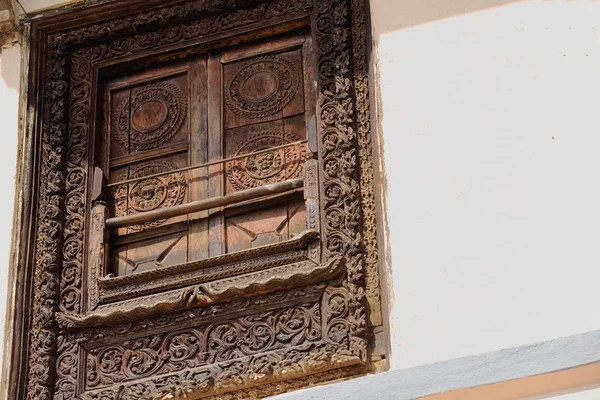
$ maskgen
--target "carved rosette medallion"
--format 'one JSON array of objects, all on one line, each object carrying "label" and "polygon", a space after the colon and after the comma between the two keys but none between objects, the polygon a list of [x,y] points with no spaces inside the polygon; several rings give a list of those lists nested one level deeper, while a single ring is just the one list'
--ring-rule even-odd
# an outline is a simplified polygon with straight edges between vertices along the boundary
[{"label": "carved rosette medallion", "polygon": [[227,105],[233,113],[246,118],[255,119],[270,116],[282,110],[295,96],[298,91],[300,79],[297,67],[290,61],[280,57],[268,56],[266,57],[258,57],[244,64],[236,73],[225,91]]},{"label": "carved rosette medallion", "polygon": [[[126,184],[117,186],[114,191],[114,216],[121,216],[154,210],[160,208],[182,204],[187,190],[187,185],[184,177],[180,172],[146,179],[128,185]],[[151,161],[136,167],[132,168],[130,178],[136,178],[174,170],[176,168],[170,163],[163,161]],[[141,225],[135,225],[130,228],[134,230],[139,230],[162,225],[166,220],[161,220]]]},{"label": "carved rosette medallion", "polygon": [[146,180],[138,182],[132,187],[129,197],[131,202],[129,206],[139,212],[151,211],[159,206],[166,200],[167,194],[167,183],[159,178],[151,178]]},{"label": "carved rosette medallion", "polygon": [[187,100],[180,90],[174,85],[167,83],[156,83],[132,90],[131,99],[123,103],[118,112],[118,117],[115,123],[115,139],[122,146],[131,151],[149,150],[156,148],[171,139],[179,129],[185,119],[187,107]]},{"label": "carved rosette medallion", "polygon": [[[227,174],[229,182],[235,189],[240,190],[251,188],[298,177],[301,172],[301,166],[305,156],[305,150],[303,146],[296,145],[235,160],[228,163],[227,168]],[[276,131],[267,131],[252,134],[235,149],[234,156],[250,153],[299,141],[296,137],[290,134],[282,134]]]}]

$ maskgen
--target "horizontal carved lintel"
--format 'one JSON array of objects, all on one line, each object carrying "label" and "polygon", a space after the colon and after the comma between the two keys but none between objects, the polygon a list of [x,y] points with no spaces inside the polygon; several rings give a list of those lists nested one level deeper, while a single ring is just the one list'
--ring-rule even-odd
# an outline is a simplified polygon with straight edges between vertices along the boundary
[{"label": "horizontal carved lintel", "polygon": [[101,304],[116,302],[164,291],[212,281],[264,270],[307,260],[307,246],[319,237],[319,232],[307,230],[299,234],[290,240],[205,259],[129,275],[115,277],[113,274],[98,279],[97,284],[99,288],[99,299]]},{"label": "horizontal carved lintel", "polygon": [[[364,366],[364,362],[352,354],[342,345],[323,342],[295,347],[218,363],[208,367],[194,368],[153,378],[120,383],[101,389],[82,393],[81,400],[99,400],[111,397],[111,393],[144,393],[147,399],[163,400],[182,399],[200,399],[223,395],[226,393],[315,374],[320,374],[330,370],[353,366]],[[126,398],[141,398],[139,397],[121,397]],[[238,372],[234,379],[234,372]],[[171,385],[174,381],[178,385]]]},{"label": "horizontal carved lintel", "polygon": [[255,273],[217,281],[192,288],[188,288],[182,291],[181,301],[190,305],[203,305],[216,302],[222,302],[234,298],[245,297],[250,293],[254,294],[263,293],[284,289],[286,287],[295,287],[305,285],[332,278],[341,274],[342,270],[342,257],[335,257],[324,263],[319,264],[309,261],[291,264]]},{"label": "horizontal carved lintel", "polygon": [[215,281],[166,293],[166,297],[147,304],[141,302],[129,302],[126,306],[114,307],[108,312],[94,312],[82,317],[67,313],[59,312],[56,318],[59,324],[66,328],[83,328],[142,318],[162,312],[168,312],[185,308],[191,308],[229,301],[244,297],[249,297],[285,289],[289,287],[307,285],[328,280],[341,275],[344,270],[343,257],[335,257],[324,263],[318,264],[311,261],[306,261],[282,266],[263,271]]}]

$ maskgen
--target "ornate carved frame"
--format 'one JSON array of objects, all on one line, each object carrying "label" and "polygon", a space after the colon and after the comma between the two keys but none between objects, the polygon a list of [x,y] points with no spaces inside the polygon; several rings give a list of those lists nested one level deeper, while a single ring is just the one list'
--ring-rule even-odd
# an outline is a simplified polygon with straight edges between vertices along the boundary
[{"label": "ornate carved frame", "polygon": [[[237,398],[236,390],[244,389],[244,396],[257,398],[324,381],[364,372],[368,368],[373,328],[381,325],[379,273],[368,84],[368,62],[365,0],[194,0],[183,2],[152,0],[132,0],[125,6],[116,2],[72,9],[68,23],[62,14],[35,19],[31,27],[32,52],[28,104],[34,112],[32,158],[31,217],[28,241],[32,250],[23,257],[21,322],[12,358],[10,399],[71,399],[198,398]],[[254,38],[264,37],[309,25],[316,49],[318,82],[317,125],[319,144],[321,242],[324,261],[336,273],[302,281],[303,288],[245,298],[220,305],[206,304],[193,288],[184,295],[190,309],[164,317],[141,313],[137,321],[109,327],[83,330],[73,329],[86,307],[82,293],[91,288],[84,264],[88,251],[86,233],[90,223],[89,196],[92,172],[88,162],[97,128],[98,79],[103,70],[131,63],[152,63],[159,53],[203,51],[207,43],[235,44],[236,35],[252,31]],[[178,318],[195,326],[209,323],[214,312],[236,313],[261,302],[276,302],[307,309],[318,303],[322,314],[322,340],[273,351],[267,356],[247,356],[236,360],[174,372],[160,381],[150,378],[99,391],[85,391],[77,370],[83,368],[82,343],[143,330],[154,331]]]}]

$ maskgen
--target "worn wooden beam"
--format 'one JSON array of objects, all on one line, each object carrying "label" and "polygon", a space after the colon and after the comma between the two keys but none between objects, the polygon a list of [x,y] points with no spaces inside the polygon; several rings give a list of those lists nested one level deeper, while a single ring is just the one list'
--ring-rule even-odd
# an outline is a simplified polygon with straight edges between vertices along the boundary
[{"label": "worn wooden beam", "polygon": [[263,186],[239,191],[223,196],[218,196],[179,205],[150,211],[137,214],[110,218],[106,220],[106,228],[111,229],[120,228],[179,216],[245,201],[293,190],[302,187],[304,183],[304,178],[297,178]]}]

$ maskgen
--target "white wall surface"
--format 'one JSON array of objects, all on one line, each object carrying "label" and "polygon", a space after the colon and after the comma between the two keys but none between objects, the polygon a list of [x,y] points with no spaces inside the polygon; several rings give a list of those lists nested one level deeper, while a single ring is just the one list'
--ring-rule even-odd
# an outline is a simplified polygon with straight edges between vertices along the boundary
[{"label": "white wall surface", "polygon": [[46,9],[50,9],[65,5],[70,3],[74,3],[85,2],[86,0],[61,1],[53,0],[20,0],[19,3],[22,7],[25,12],[28,13],[37,12]]},{"label": "white wall surface", "polygon": [[371,0],[374,26],[378,48],[386,166],[393,288],[392,316],[392,367],[403,368],[600,329],[598,285],[600,281],[600,191],[599,187],[600,165],[600,1],[580,0],[527,1],[471,0]]},{"label": "white wall surface", "polygon": [[[3,48],[0,54],[0,175],[0,187],[2,191],[0,198],[0,360],[3,360],[4,341],[8,284],[8,274],[12,233],[17,146],[18,130],[18,115],[21,57],[20,51],[21,47],[17,45],[9,48]],[[1,372],[0,377],[5,377]]]}]

